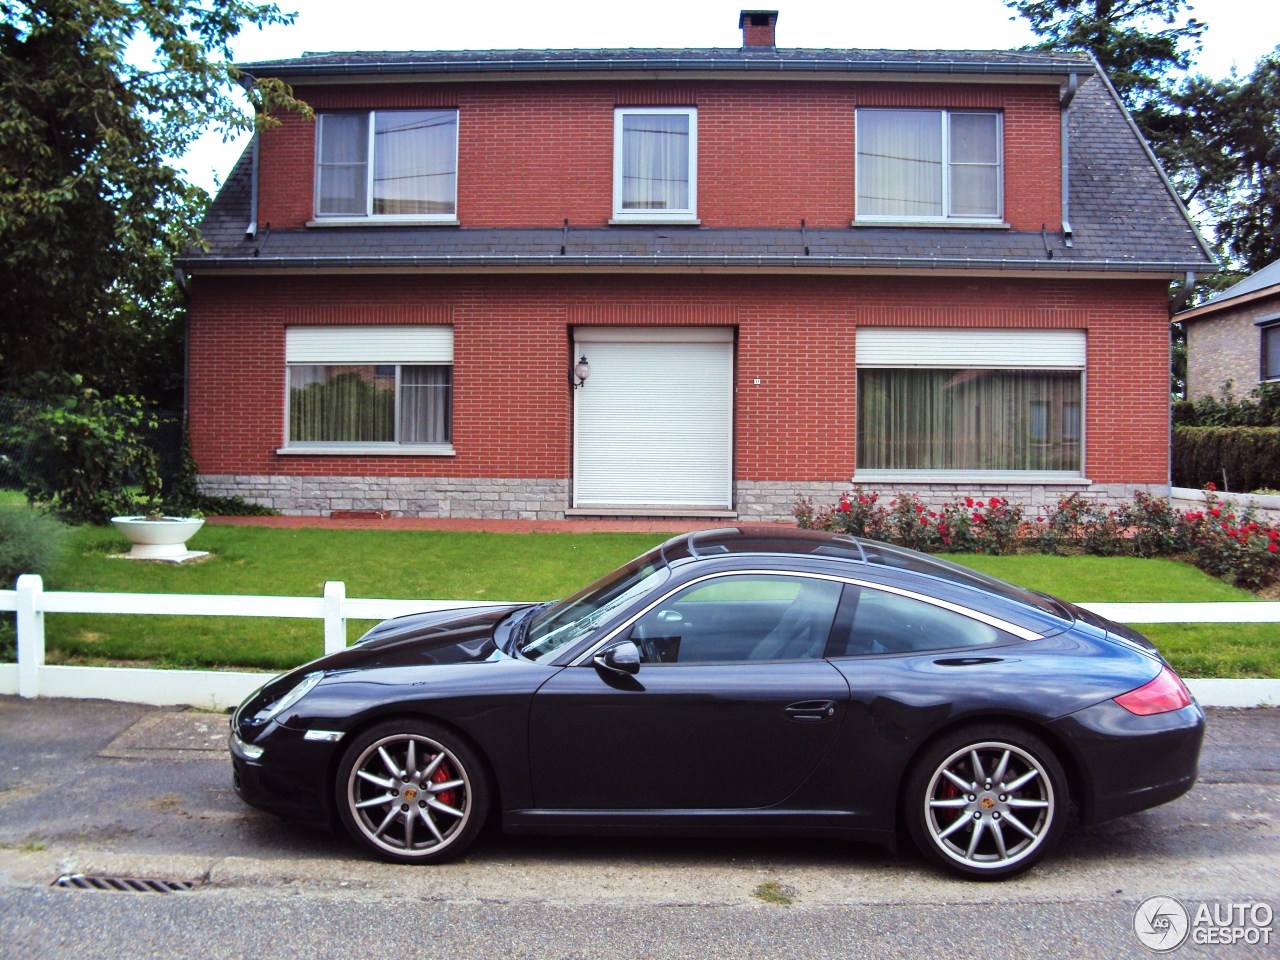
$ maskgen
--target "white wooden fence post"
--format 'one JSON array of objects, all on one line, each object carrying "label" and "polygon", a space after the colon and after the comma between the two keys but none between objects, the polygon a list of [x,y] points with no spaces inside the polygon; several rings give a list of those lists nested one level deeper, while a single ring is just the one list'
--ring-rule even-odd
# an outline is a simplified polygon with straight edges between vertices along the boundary
[{"label": "white wooden fence post", "polygon": [[18,692],[21,697],[34,698],[39,696],[39,672],[45,661],[45,643],[42,577],[35,574],[19,575],[16,583],[17,603],[16,620],[18,672]]},{"label": "white wooden fence post", "polygon": [[326,655],[344,650],[346,646],[346,620],[342,613],[342,608],[346,598],[345,581],[327,581],[324,588],[323,601],[324,625],[324,651]]}]

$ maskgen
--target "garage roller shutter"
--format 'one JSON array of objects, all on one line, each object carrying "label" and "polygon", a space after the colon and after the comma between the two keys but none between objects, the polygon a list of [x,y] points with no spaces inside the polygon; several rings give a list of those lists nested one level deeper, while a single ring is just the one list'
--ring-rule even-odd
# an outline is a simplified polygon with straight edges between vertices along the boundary
[{"label": "garage roller shutter", "polygon": [[684,331],[657,341],[655,330],[633,332],[621,329],[581,331],[575,342],[575,356],[586,354],[591,368],[588,383],[575,392],[575,505],[579,507],[652,507],[726,509],[731,505],[732,331],[723,329]]}]

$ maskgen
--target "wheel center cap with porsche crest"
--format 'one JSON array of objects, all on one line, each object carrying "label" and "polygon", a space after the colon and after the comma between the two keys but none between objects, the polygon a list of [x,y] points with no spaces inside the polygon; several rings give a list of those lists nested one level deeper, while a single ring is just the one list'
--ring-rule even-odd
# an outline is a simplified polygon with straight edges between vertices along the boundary
[{"label": "wheel center cap with porsche crest", "polygon": [[418,791],[414,788],[410,787],[405,789],[402,794],[405,799],[411,801],[417,797]]},{"label": "wheel center cap with porsche crest", "polygon": [[991,810],[996,807],[997,803],[996,799],[988,793],[982,796],[980,802],[980,806],[985,810]]}]

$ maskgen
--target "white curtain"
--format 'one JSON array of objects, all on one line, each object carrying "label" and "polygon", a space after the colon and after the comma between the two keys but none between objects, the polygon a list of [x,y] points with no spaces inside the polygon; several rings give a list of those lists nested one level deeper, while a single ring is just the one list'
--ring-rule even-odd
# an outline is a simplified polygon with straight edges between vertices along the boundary
[{"label": "white curtain", "polygon": [[373,213],[382,215],[451,214],[455,212],[457,115],[453,110],[440,111],[380,111],[375,114]]},{"label": "white curtain", "polygon": [[319,153],[318,164],[317,215],[365,215],[367,211],[367,184],[368,114],[321,114],[318,118]]},{"label": "white curtain", "polygon": [[449,443],[450,438],[452,386],[451,381],[451,366],[405,366],[401,368],[400,407],[400,435],[398,439],[400,443]]},{"label": "white curtain", "polygon": [[942,116],[937,110],[859,110],[857,117],[857,211],[861,216],[944,217],[942,197]]},{"label": "white curtain", "polygon": [[950,215],[957,217],[981,217],[994,218],[1000,215],[999,121],[997,115],[989,113],[952,113],[949,118],[950,138]]},{"label": "white curtain", "polygon": [[622,210],[689,210],[689,154],[690,143],[689,116],[685,114],[627,114],[622,119]]},{"label": "white curtain", "polygon": [[974,369],[870,369],[858,369],[857,462],[858,469],[1077,471],[1082,470],[1080,437],[1081,373],[1063,372]]}]

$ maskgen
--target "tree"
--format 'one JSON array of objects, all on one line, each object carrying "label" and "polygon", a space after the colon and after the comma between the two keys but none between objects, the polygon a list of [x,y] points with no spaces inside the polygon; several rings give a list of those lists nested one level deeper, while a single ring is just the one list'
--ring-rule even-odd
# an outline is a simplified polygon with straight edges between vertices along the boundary
[{"label": "tree", "polygon": [[1006,0],[1007,5],[1028,20],[1033,31],[1042,38],[1041,48],[1090,51],[1094,55],[1141,126],[1145,114],[1162,112],[1173,84],[1170,74],[1187,70],[1199,49],[1206,24],[1186,14],[1190,8],[1189,0]]},{"label": "tree", "polygon": [[231,61],[230,42],[244,26],[292,22],[275,5],[232,0],[0,0],[0,392],[20,390],[36,372],[78,374],[103,393],[163,393],[163,373],[180,368],[182,310],[172,267],[172,256],[198,240],[197,225],[208,199],[205,192],[188,184],[170,163],[210,126],[229,130],[271,123],[271,112],[282,107],[307,111],[283,84],[242,80]]},{"label": "tree", "polygon": [[1280,257],[1280,48],[1262,59],[1243,82],[1234,73],[1222,80],[1187,73],[1207,25],[1191,16],[1189,0],[1006,0],[1008,6],[1026,18],[1046,48],[1087,50],[1096,56],[1186,203],[1214,239],[1218,252],[1238,268],[1229,274],[1203,278],[1197,290],[1203,297]]},{"label": "tree", "polygon": [[1243,82],[1233,74],[1219,82],[1201,75],[1191,77],[1171,96],[1171,111],[1160,131],[1170,172],[1188,204],[1204,208],[1212,224],[1217,243],[1247,274],[1280,259],[1280,47],[1260,60]]}]

